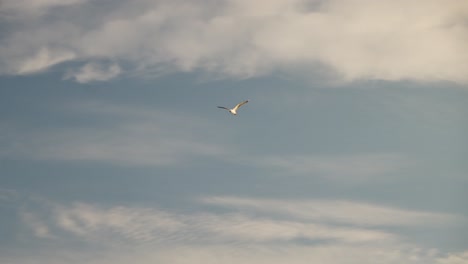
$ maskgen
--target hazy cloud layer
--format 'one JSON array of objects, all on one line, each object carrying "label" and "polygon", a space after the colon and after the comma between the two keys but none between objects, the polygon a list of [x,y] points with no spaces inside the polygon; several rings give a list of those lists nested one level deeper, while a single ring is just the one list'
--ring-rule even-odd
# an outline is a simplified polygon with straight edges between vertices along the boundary
[{"label": "hazy cloud layer", "polygon": [[17,124],[0,125],[3,136],[0,140],[0,157],[13,158],[18,157],[42,160],[66,160],[110,163],[121,166],[142,166],[181,165],[185,162],[197,157],[206,157],[244,166],[266,169],[271,173],[284,175],[315,176],[357,184],[371,180],[377,180],[388,174],[395,174],[400,169],[408,165],[409,161],[396,154],[383,153],[333,155],[288,155],[279,153],[275,156],[267,155],[253,155],[245,152],[246,144],[231,144],[225,141],[236,133],[219,126],[211,120],[187,113],[179,114],[159,110],[155,108],[112,104],[93,101],[59,107],[60,111],[67,111],[85,117],[101,118],[106,121],[99,125],[95,123],[75,125],[65,128],[47,128],[32,130]]},{"label": "hazy cloud layer", "polygon": [[[434,248],[425,248],[392,231],[385,230],[383,226],[389,224],[385,217],[374,219],[371,224],[364,218],[352,218],[355,214],[374,216],[386,211],[395,214],[394,219],[399,218],[397,224],[410,224],[418,218],[436,217],[435,221],[419,228],[432,228],[434,223],[450,226],[451,218],[458,218],[452,214],[440,217],[436,213],[426,212],[417,212],[347,201],[348,210],[340,205],[341,201],[272,201],[253,199],[226,197],[207,197],[201,200],[207,203],[230,204],[234,201],[245,201],[236,203],[237,207],[225,212],[202,210],[195,212],[170,211],[155,207],[118,206],[104,206],[86,203],[61,204],[45,200],[39,203],[42,210],[21,209],[20,218],[25,228],[31,231],[30,235],[43,242],[48,241],[45,245],[56,246],[69,244],[74,241],[93,248],[99,248],[99,252],[92,250],[81,251],[78,249],[62,248],[59,254],[50,255],[47,248],[38,247],[40,254],[35,255],[34,261],[25,254],[18,256],[11,254],[1,256],[0,260],[10,263],[59,263],[65,259],[70,263],[78,263],[85,260],[90,263],[127,263],[131,260],[140,263],[217,263],[221,262],[226,263],[305,263],[316,262],[336,264],[343,263],[374,263],[377,257],[380,263],[460,264],[467,262],[466,252],[444,253]],[[301,218],[301,212],[311,211],[310,203],[322,210],[315,211],[319,218]],[[281,215],[271,215],[266,211],[279,204],[279,211],[284,211],[285,206],[296,209]],[[250,207],[248,203],[260,203],[268,209],[252,212],[244,211]],[[338,214],[331,214],[330,204],[337,205]],[[23,230],[23,236],[28,234]],[[362,227],[352,226],[358,224]]]},{"label": "hazy cloud layer", "polygon": [[155,263],[168,264],[192,264],[196,263],[215,264],[221,263],[232,264],[242,263],[251,264],[280,264],[284,263],[299,264],[318,263],[341,264],[373,264],[376,260],[382,264],[466,264],[468,259],[465,252],[451,254],[447,256],[438,256],[436,251],[416,248],[393,247],[383,248],[379,245],[354,246],[344,245],[326,245],[318,247],[312,247],[299,245],[287,246],[281,246],[235,247],[223,245],[197,245],[195,246],[180,246],[169,248],[153,248],[149,247],[133,249],[125,248],[97,252],[61,251],[50,253],[43,253],[39,256],[0,257],[5,263],[38,264],[60,264],[64,263],[77,264],[85,262],[92,264],[123,264],[130,263],[151,264]]},{"label": "hazy cloud layer", "polygon": [[[392,240],[394,236],[383,231],[369,230],[359,228],[335,227],[324,224],[309,223],[287,220],[279,220],[236,213],[216,214],[205,212],[189,214],[172,213],[152,208],[131,208],[125,207],[103,208],[79,203],[67,208],[61,206],[53,209],[56,217],[56,224],[63,230],[74,234],[85,239],[105,243],[114,235],[118,235],[132,243],[197,243],[264,243],[283,242],[299,238],[314,240],[327,239],[353,243],[372,241],[383,241]],[[33,220],[29,216],[26,220]]]},{"label": "hazy cloud layer", "polygon": [[[297,71],[311,73],[319,66],[332,70],[341,80],[372,79],[398,80],[409,79],[421,81],[446,80],[463,83],[468,82],[468,21],[468,5],[465,1],[451,0],[446,1],[430,0],[403,1],[339,0],[297,0],[253,1],[235,0],[212,1],[164,0],[156,1],[138,0],[130,2],[116,1],[44,1],[25,0],[21,1],[7,1],[3,4],[1,19],[7,23],[8,31],[0,41],[0,72],[4,74],[27,74],[43,71],[60,63],[74,60],[84,65],[68,66],[66,76],[79,82],[104,81],[126,72],[141,74],[180,71],[184,72],[199,71],[218,75],[244,78],[267,74],[277,71]],[[111,60],[113,66],[106,68],[97,65],[102,59]],[[121,70],[124,63],[126,71]]]}]

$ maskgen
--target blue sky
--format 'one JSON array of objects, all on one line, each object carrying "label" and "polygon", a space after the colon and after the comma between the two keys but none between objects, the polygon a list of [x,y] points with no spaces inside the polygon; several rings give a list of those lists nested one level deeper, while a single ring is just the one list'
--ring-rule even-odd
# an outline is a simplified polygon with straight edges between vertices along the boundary
[{"label": "blue sky", "polygon": [[[176,264],[199,263],[330,263],[379,263],[468,264],[468,121],[468,23],[468,5],[462,1],[279,0],[267,1],[226,0],[178,1],[5,0],[0,7],[0,263],[60,263],[165,263]],[[234,117],[216,106],[232,106],[245,99],[251,100]]]}]

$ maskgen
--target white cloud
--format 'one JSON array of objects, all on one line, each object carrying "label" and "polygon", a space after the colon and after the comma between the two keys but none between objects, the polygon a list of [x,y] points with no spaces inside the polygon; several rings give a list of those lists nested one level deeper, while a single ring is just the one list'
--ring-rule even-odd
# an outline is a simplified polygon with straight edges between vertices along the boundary
[{"label": "white cloud", "polygon": [[[468,82],[468,52],[465,44],[468,40],[468,27],[465,19],[468,13],[468,3],[456,0],[441,1],[435,0],[398,1],[344,0],[284,0],[248,2],[235,0],[211,1],[151,1],[143,0],[106,3],[105,13],[94,8],[97,2],[91,2],[76,9],[77,4],[85,1],[69,0],[61,9],[69,15],[52,17],[41,16],[37,18],[25,17],[23,23],[12,24],[13,32],[4,39],[0,48],[0,60],[5,61],[0,69],[4,73],[20,73],[41,49],[74,51],[75,59],[86,61],[98,58],[127,62],[134,67],[133,71],[193,71],[198,70],[226,76],[246,77],[262,75],[281,70],[303,69],[307,73],[317,65],[323,65],[334,70],[343,80],[370,79],[400,80],[409,79],[421,81],[446,80],[464,83]],[[39,6],[55,6],[59,1],[47,1]],[[78,16],[88,10],[93,10],[93,17]],[[51,28],[56,29],[53,34],[47,34]],[[14,1],[7,1],[10,7]],[[48,38],[39,37],[46,34]]]},{"label": "white cloud", "polygon": [[255,218],[248,215],[235,213],[223,214],[204,213],[188,214],[172,213],[152,208],[139,208],[125,207],[103,208],[81,203],[65,207],[60,205],[53,210],[56,217],[56,224],[62,229],[90,241],[95,241],[108,244],[113,236],[117,235],[132,243],[164,243],[168,244],[181,243],[260,243],[285,242],[295,239],[304,239],[317,240],[328,239],[348,243],[362,243],[372,241],[392,241],[396,236],[383,231],[354,228],[329,226],[322,224],[307,223],[285,220],[278,220],[266,218]]},{"label": "white cloud", "polygon": [[153,207],[121,206],[102,206],[86,203],[59,204],[46,201],[39,201],[43,210],[29,211],[23,208],[19,214],[26,226],[34,231],[35,236],[42,238],[60,237],[59,229],[72,234],[78,239],[93,243],[110,245],[116,243],[167,245],[188,244],[236,244],[241,243],[259,245],[283,243],[290,244],[302,243],[297,241],[313,242],[328,241],[341,244],[394,243],[401,243],[401,234],[386,230],[389,227],[409,227],[423,229],[449,226],[461,220],[460,216],[430,212],[414,211],[351,201],[327,200],[275,200],[226,197],[208,197],[201,200],[204,204],[223,206],[230,210],[224,212],[207,210],[192,212],[171,211]]},{"label": "white cloud", "polygon": [[[50,241],[35,248],[31,255],[25,254],[17,255],[7,254],[0,257],[1,263],[84,263],[82,262],[99,264],[136,262],[141,263],[259,263],[328,263],[333,264],[350,263],[369,264],[378,259],[379,263],[390,264],[410,263],[421,264],[461,264],[466,258],[466,253],[450,253],[446,255],[433,248],[428,248],[408,242],[397,234],[374,227],[349,227],[336,223],[341,222],[343,215],[331,215],[325,211],[318,212],[326,216],[326,223],[319,223],[314,219],[297,219],[294,212],[287,216],[271,216],[263,210],[255,210],[254,214],[241,210],[233,210],[225,213],[204,210],[193,212],[169,211],[154,207],[120,206],[103,206],[87,203],[61,204],[46,202],[43,211],[23,211],[22,216],[28,228],[39,231],[37,223],[50,226],[45,237],[41,231],[34,234],[41,242]],[[412,212],[393,208],[391,212],[407,220],[413,218]],[[70,248],[68,239],[77,240],[88,249]],[[347,204],[358,211],[349,211],[345,213],[351,215],[363,213],[355,201]],[[382,213],[390,209],[374,205],[371,209],[372,213]],[[304,211],[311,210],[306,204],[297,204]],[[224,204],[231,198],[210,198],[206,200],[223,199]],[[274,205],[280,206],[279,211],[283,210],[284,206],[276,201]],[[350,217],[343,222],[355,223]],[[263,202],[261,206],[271,207],[271,205]],[[298,203],[285,201],[292,206]],[[321,202],[328,208],[328,202]],[[316,207],[324,208],[317,202]],[[337,211],[345,212],[338,206]],[[249,207],[242,203],[239,207]]]},{"label": "white cloud", "polygon": [[67,74],[65,78],[68,79],[74,79],[80,83],[86,83],[94,81],[106,81],[111,79],[117,76],[121,73],[121,69],[119,65],[114,63],[110,65],[103,65],[95,63],[88,63],[82,67],[77,71],[72,71]]},{"label": "white cloud", "polygon": [[145,242],[155,240],[167,239],[169,235],[175,233],[185,225],[182,221],[178,220],[176,216],[164,211],[151,208],[132,208],[126,207],[100,208],[89,204],[77,203],[69,207],[57,206],[54,208],[54,212],[56,220],[56,225],[62,229],[87,240],[95,240],[106,243],[112,241],[107,241],[111,236],[116,234],[132,242]]},{"label": "white cloud", "polygon": [[56,50],[51,51],[50,49],[42,48],[37,54],[32,57],[25,59],[20,65],[18,69],[18,74],[29,74],[39,72],[47,69],[52,66],[75,58],[75,54],[71,52]]}]

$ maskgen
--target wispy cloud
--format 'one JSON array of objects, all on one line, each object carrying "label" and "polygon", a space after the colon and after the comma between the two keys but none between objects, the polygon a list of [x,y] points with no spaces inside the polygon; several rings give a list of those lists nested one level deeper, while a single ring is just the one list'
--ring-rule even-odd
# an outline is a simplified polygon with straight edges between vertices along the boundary
[{"label": "wispy cloud", "polygon": [[27,210],[23,210],[19,212],[20,216],[21,219],[24,224],[31,229],[36,237],[43,238],[52,238],[54,237],[50,232],[49,228],[46,223],[35,214],[31,212],[25,211]]},{"label": "wispy cloud", "polygon": [[77,71],[71,71],[66,74],[65,79],[74,79],[80,83],[86,83],[94,81],[105,81],[113,78],[119,75],[122,71],[119,65],[114,63],[110,65],[104,65],[96,63],[88,63],[82,67]]},{"label": "wispy cloud", "polygon": [[88,240],[109,243],[106,239],[110,239],[114,235],[118,235],[133,243],[211,243],[215,242],[222,243],[260,243],[287,242],[295,239],[316,240],[333,240],[350,243],[355,243],[373,241],[390,241],[395,238],[392,234],[381,231],[358,228],[340,227],[327,226],[326,224],[317,224],[286,220],[277,220],[269,218],[257,218],[244,214],[233,213],[221,214],[215,214],[207,212],[191,214],[172,213],[152,208],[133,208],[125,207],[103,208],[79,203],[74,205],[65,207],[61,206],[54,209],[56,217],[56,224],[62,229]]},{"label": "wispy cloud", "polygon": [[47,69],[50,67],[63,62],[74,59],[76,57],[74,53],[69,51],[54,50],[52,51],[46,48],[43,48],[37,52],[34,56],[27,58],[21,62],[17,73],[26,75],[27,74],[36,73]]},{"label": "wispy cloud", "polygon": [[[202,202],[227,206],[231,209],[226,212],[203,210],[196,212],[173,211],[154,207],[124,206],[104,206],[96,204],[77,202],[69,204],[55,203],[49,201],[42,205],[43,210],[23,211],[21,215],[27,228],[33,229],[36,239],[59,243],[72,239],[94,248],[99,247],[99,255],[93,250],[74,250],[62,247],[59,254],[50,255],[47,247],[41,247],[41,253],[35,257],[33,262],[26,253],[19,256],[9,255],[1,256],[0,260],[7,260],[11,263],[59,263],[65,259],[70,263],[79,263],[86,259],[96,264],[115,263],[128,263],[130,259],[139,263],[192,263],[196,262],[211,263],[219,263],[220,259],[225,263],[308,263],[313,262],[337,264],[346,263],[375,263],[375,259],[379,258],[379,263],[459,264],[466,260],[466,253],[450,253],[446,255],[438,250],[409,242],[399,234],[381,227],[389,223],[413,225],[413,221],[434,217],[443,222],[457,216],[440,217],[437,213],[426,213],[351,202],[344,204],[340,201],[311,201],[317,209],[317,214],[325,217],[303,217],[296,211],[310,211],[310,204],[293,201],[274,201],[270,204],[264,200],[221,197],[206,197]],[[363,218],[355,219],[353,215],[370,213],[375,216],[387,212],[396,214],[392,221],[377,217],[373,222]],[[249,203],[256,203],[266,208],[264,211],[257,207],[251,212],[244,210],[250,208]],[[338,214],[330,214],[330,205],[337,206]],[[286,210],[285,205],[294,209],[282,215],[278,215]],[[279,206],[274,215],[269,213],[273,206]],[[435,223],[429,223],[419,228],[430,228]],[[345,225],[342,223],[361,224],[361,227]],[[350,206],[350,210],[344,210],[343,206]],[[397,216],[404,220],[394,220]],[[49,228],[43,229],[46,224]]]},{"label": "wispy cloud", "polygon": [[60,228],[77,236],[86,240],[95,240],[106,243],[112,241],[107,241],[111,236],[116,234],[127,240],[134,242],[143,242],[168,239],[171,234],[175,234],[179,230],[184,228],[185,224],[174,215],[164,211],[152,208],[134,208],[124,207],[102,208],[87,204],[81,203],[77,203],[68,208],[60,205],[53,207],[53,212],[56,220],[55,224]]},{"label": "wispy cloud", "polygon": [[[32,17],[24,15],[21,21],[13,20],[10,32],[0,45],[1,72],[14,74],[47,68],[54,63],[42,63],[42,67],[28,67],[41,50],[49,50],[49,58],[62,58],[62,61],[75,59],[87,63],[104,58],[114,61],[115,65],[123,62],[133,66],[128,69],[135,71],[200,71],[244,78],[273,72],[300,68],[302,72],[311,72],[318,64],[332,70],[344,80],[369,79],[402,80],[409,79],[425,81],[444,80],[466,83],[468,70],[466,46],[468,28],[465,17],[468,13],[468,6],[465,2],[456,0],[443,1],[431,0],[404,1],[336,0],[321,1],[311,0],[284,0],[252,2],[235,0],[211,1],[155,1],[140,0],[129,2],[116,1],[106,2],[107,8],[97,9],[99,3],[73,0],[62,2],[59,16],[49,16],[45,14],[58,11],[50,7],[59,5],[58,1],[38,1],[44,15]],[[15,9],[18,13],[29,12],[25,7],[36,1],[7,1],[7,7]],[[63,57],[54,53],[57,49],[76,56]],[[114,70],[107,78],[116,77],[120,72]],[[92,11],[93,17],[78,15]]]},{"label": "wispy cloud", "polygon": [[[170,211],[155,207],[121,206],[103,206],[96,204],[77,202],[70,204],[63,204],[41,199],[38,203],[43,210],[33,210],[21,209],[20,214],[21,218],[28,228],[32,229],[36,237],[43,238],[59,237],[65,232],[74,235],[77,239],[100,244],[126,243],[141,244],[187,244],[208,243],[235,244],[244,243],[248,244],[305,243],[328,241],[335,243],[365,244],[371,242],[392,244],[401,240],[401,236],[393,227],[408,227],[424,229],[449,226],[464,220],[461,216],[441,213],[418,211],[352,201],[336,200],[282,200],[227,197],[208,197],[198,200],[206,205],[224,206],[228,211],[214,211],[207,208],[197,212]],[[116,235],[119,239],[115,240]]]}]

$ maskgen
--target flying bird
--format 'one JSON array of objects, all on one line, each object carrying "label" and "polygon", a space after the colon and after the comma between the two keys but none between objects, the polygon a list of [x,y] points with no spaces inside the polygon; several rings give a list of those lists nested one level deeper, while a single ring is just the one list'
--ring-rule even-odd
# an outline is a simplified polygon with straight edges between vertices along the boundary
[{"label": "flying bird", "polygon": [[236,105],[234,108],[230,109],[222,106],[218,106],[218,108],[224,109],[229,111],[231,114],[236,115],[237,115],[237,111],[239,108],[240,107],[245,104],[249,102],[249,100],[246,100]]}]

